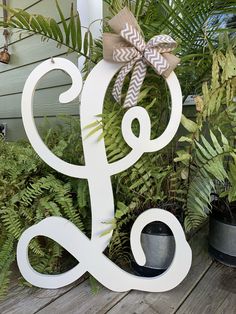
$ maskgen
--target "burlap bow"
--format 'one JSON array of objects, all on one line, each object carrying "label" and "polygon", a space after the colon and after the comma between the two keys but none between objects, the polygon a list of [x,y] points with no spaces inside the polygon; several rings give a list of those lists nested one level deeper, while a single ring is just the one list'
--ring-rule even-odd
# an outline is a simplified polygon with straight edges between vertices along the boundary
[{"label": "burlap bow", "polygon": [[153,37],[147,44],[141,34],[141,30],[136,19],[135,18],[128,8],[125,8],[109,21],[109,24],[116,34],[104,33],[103,38],[103,55],[105,60],[112,62],[117,62],[126,63],[119,73],[114,86],[112,93],[117,102],[121,102],[121,94],[125,78],[130,72],[134,68],[127,95],[125,100],[124,107],[131,107],[137,105],[139,93],[145,77],[146,76],[147,66],[149,64],[154,67],[154,68],[158,74],[163,76],[166,78],[173,71],[180,61],[180,59],[169,53],[178,45],[169,35],[158,35]]}]

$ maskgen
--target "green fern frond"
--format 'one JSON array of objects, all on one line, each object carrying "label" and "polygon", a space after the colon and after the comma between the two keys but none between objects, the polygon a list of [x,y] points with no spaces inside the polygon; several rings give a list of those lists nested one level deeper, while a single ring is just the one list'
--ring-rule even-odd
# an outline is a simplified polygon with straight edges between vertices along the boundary
[{"label": "green fern frond", "polygon": [[0,299],[4,298],[7,293],[9,289],[10,278],[11,272],[10,268],[12,264],[15,259],[15,254],[14,250],[13,250],[9,252],[9,255],[7,260],[5,260],[5,264],[4,265],[0,270]]},{"label": "green fern frond", "polygon": [[212,78],[210,88],[207,83],[203,83],[203,88],[204,110],[203,115],[205,119],[210,117],[214,115],[219,115],[222,111],[224,114],[228,111],[223,110],[222,105],[230,106],[232,102],[235,92],[235,88],[234,77],[236,77],[236,67],[235,69],[236,58],[230,45],[224,55],[221,51],[217,51],[213,53]]},{"label": "green fern frond", "polygon": [[2,235],[1,240],[2,240],[0,244],[1,244],[0,259],[0,271],[4,268],[8,261],[10,256],[11,256],[14,249],[14,238],[12,237],[10,237],[6,239]]},{"label": "green fern frond", "polygon": [[[79,181],[71,179],[56,172],[45,164],[37,155],[29,144],[25,142],[9,143],[0,140],[0,215],[0,279],[1,283],[0,296],[7,292],[8,287],[11,263],[8,258],[12,257],[12,262],[16,259],[14,254],[17,242],[23,231],[45,218],[53,215],[62,216],[70,220],[89,235],[90,233],[90,207],[88,190],[84,180]],[[58,155],[72,163],[83,163],[83,154],[81,136],[78,120],[74,118],[63,118],[63,125],[52,128],[44,136],[49,147]],[[66,259],[70,261],[65,265],[65,254],[65,250],[52,240],[42,237],[36,237],[29,243],[29,256],[30,262],[33,268],[44,273],[58,273],[63,269],[65,271],[76,263],[69,255]],[[74,154],[76,149],[78,153]]]},{"label": "green fern frond", "polygon": [[210,132],[212,143],[208,142],[205,137],[201,136],[201,143],[196,141],[195,142],[196,147],[195,156],[195,165],[191,165],[190,170],[190,177],[189,186],[187,186],[187,195],[185,207],[185,227],[187,231],[194,229],[206,218],[209,211],[211,199],[211,194],[214,190],[214,179],[223,182],[228,179],[228,175],[225,169],[225,157],[227,157],[234,153],[234,148],[229,145],[229,143],[223,134],[219,132],[221,137],[221,143],[217,138],[213,132]]}]

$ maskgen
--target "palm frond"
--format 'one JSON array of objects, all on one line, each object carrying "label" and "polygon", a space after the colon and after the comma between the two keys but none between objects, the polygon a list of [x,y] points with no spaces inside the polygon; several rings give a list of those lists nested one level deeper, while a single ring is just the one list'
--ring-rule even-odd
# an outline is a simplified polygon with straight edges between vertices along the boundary
[{"label": "palm frond", "polygon": [[31,14],[24,10],[20,9],[14,9],[10,7],[3,7],[8,11],[10,16],[7,22],[0,20],[0,28],[19,29],[23,31],[31,33],[40,35],[44,38],[48,39],[53,40],[59,44],[67,47],[69,51],[74,51],[88,59],[92,61],[89,55],[89,51],[93,44],[93,40],[89,29],[87,29],[86,35],[83,42],[81,31],[81,27],[82,28],[80,19],[79,14],[74,12],[73,4],[72,2],[70,13],[70,17],[66,19],[59,5],[57,0],[56,1],[56,7],[58,11],[61,20],[59,24],[55,19],[38,14]]}]

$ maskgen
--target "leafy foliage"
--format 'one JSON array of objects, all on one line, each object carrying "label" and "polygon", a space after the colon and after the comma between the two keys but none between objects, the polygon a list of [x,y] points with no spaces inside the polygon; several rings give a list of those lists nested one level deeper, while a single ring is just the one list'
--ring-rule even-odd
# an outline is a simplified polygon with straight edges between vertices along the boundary
[{"label": "leafy foliage", "polygon": [[211,200],[211,193],[216,190],[216,185],[228,186],[228,190],[224,191],[224,196],[228,195],[229,202],[235,201],[235,187],[234,183],[235,161],[235,105],[235,54],[230,46],[225,54],[221,51],[215,51],[213,55],[212,78],[211,84],[207,83],[203,83],[203,96],[198,98],[198,114],[195,122],[184,118],[183,123],[184,127],[190,132],[187,136],[180,138],[180,141],[187,143],[184,150],[176,151],[179,157],[174,160],[177,162],[181,162],[180,171],[186,174],[184,186],[187,192],[185,200],[183,204],[186,216],[185,225],[187,231],[196,228],[205,219],[206,215],[209,211]]},{"label": "leafy foliage", "polygon": [[228,175],[225,169],[225,157],[234,154],[234,148],[230,147],[226,138],[221,133],[221,143],[219,142],[214,134],[210,132],[212,143],[208,142],[204,136],[201,136],[201,141],[195,141],[194,163],[190,166],[191,178],[188,186],[186,204],[186,215],[185,224],[186,230],[195,229],[207,215],[211,200],[211,194],[214,189],[214,183],[213,179],[223,182],[228,179]]},{"label": "leafy foliage", "polygon": [[[160,1],[152,0],[147,1],[139,0],[134,1],[124,0],[105,0],[112,15],[116,14],[119,10],[125,6],[129,7],[137,18],[147,40],[158,34],[166,34],[170,35],[179,43],[179,47],[176,49],[176,53],[181,57],[181,67],[177,68],[177,72],[185,98],[190,94],[199,93],[203,81],[210,78],[211,64],[211,54],[219,44],[218,37],[222,31],[232,33],[232,29],[226,27],[223,21],[223,17],[230,13],[235,13],[235,1],[231,0],[227,0],[223,2],[218,0],[213,1],[211,0],[177,0],[173,1],[159,0]],[[226,41],[223,32],[221,41]]]},{"label": "leafy foliage", "polygon": [[[8,143],[2,140],[0,142],[0,216],[0,279],[1,285],[0,296],[4,295],[7,291],[7,287],[9,282],[10,268],[15,259],[16,244],[23,231],[47,217],[52,216],[62,216],[68,219],[89,236],[90,234],[90,217],[88,191],[87,185],[84,180],[74,180],[57,173],[47,166],[43,162],[37,155],[29,144],[25,142],[13,143]],[[47,144],[58,156],[62,156],[68,161],[72,160],[79,163],[83,154],[78,127],[77,119],[66,119],[63,124],[49,130],[45,137]],[[44,273],[57,273],[67,267],[71,267],[71,265],[66,266],[63,257],[67,253],[58,244],[48,239],[39,237],[31,240],[29,255],[32,266],[38,271]],[[79,149],[78,154],[74,154],[75,148]],[[70,260],[72,265],[76,262],[71,258]]]}]

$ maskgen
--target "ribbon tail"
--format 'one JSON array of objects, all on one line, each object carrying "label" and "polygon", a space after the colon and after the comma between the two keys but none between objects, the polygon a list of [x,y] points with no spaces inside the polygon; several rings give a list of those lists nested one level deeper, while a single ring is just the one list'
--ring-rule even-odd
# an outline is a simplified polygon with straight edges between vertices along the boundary
[{"label": "ribbon tail", "polygon": [[145,62],[143,60],[139,60],[136,64],[134,69],[129,87],[127,95],[125,100],[124,107],[125,108],[133,107],[133,106],[137,105],[139,95],[141,87],[145,78],[147,70],[147,66]]},{"label": "ribbon tail", "polygon": [[123,67],[119,73],[114,85],[113,89],[112,94],[116,101],[119,103],[121,102],[122,90],[125,79],[125,77],[129,74],[133,67],[136,61],[136,59],[133,59],[127,64]]}]

